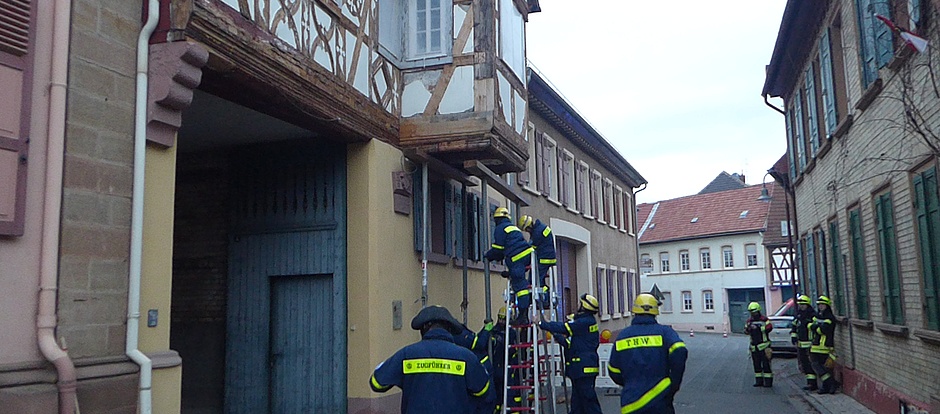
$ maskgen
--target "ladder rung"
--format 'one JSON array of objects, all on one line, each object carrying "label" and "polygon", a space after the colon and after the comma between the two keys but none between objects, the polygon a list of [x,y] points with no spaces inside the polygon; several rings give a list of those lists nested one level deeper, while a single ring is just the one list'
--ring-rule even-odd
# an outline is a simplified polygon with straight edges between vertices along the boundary
[{"label": "ladder rung", "polygon": [[508,389],[513,390],[517,390],[532,389],[535,387],[532,385],[516,385],[512,386],[508,386]]},{"label": "ladder rung", "polygon": [[513,348],[531,348],[533,344],[530,342],[524,342],[526,343],[511,344],[510,347]]},{"label": "ladder rung", "polygon": [[513,412],[534,412],[534,408],[530,407],[510,407],[509,406],[508,411]]},{"label": "ladder rung", "polygon": [[509,368],[513,369],[517,369],[530,368],[533,366],[531,363],[526,363],[528,364],[518,364],[512,365],[514,364],[509,365]]}]

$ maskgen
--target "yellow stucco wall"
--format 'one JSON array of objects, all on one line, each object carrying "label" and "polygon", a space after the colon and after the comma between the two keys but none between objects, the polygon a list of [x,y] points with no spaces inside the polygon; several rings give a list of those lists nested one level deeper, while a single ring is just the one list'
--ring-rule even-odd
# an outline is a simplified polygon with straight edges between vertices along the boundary
[{"label": "yellow stucco wall", "polygon": [[[173,226],[176,161],[176,147],[165,149],[148,147],[145,168],[144,224],[143,239],[139,347],[143,353],[165,352],[169,350],[170,331],[170,314],[172,279]],[[152,397],[154,413],[176,413],[180,412],[181,394],[181,366],[153,370],[153,393]],[[147,327],[147,312],[151,309],[158,309],[158,323],[156,327]]]},{"label": "yellow stucco wall", "polygon": [[[410,328],[410,321],[421,308],[421,257],[414,249],[412,216],[394,213],[391,172],[414,168],[412,164],[403,161],[401,152],[390,145],[376,140],[366,143],[349,145],[348,150],[348,310],[349,314],[348,349],[348,398],[371,398],[381,396],[369,390],[368,381],[374,368],[400,348],[420,340],[420,335]],[[446,306],[458,321],[462,319],[460,304],[462,300],[462,269],[451,264],[429,264],[428,303]],[[485,316],[484,281],[482,271],[469,270],[468,279],[468,326],[475,331],[479,329]],[[500,306],[506,281],[495,274],[491,276],[493,314]],[[402,302],[402,330],[392,330],[392,304],[396,299]]]}]

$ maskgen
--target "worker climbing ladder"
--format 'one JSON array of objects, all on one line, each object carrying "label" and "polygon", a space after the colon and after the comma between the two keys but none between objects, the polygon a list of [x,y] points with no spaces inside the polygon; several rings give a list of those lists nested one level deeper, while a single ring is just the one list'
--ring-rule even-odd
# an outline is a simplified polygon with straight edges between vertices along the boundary
[{"label": "worker climbing ladder", "polygon": [[[529,268],[530,283],[533,299],[532,304],[528,309],[528,323],[516,325],[505,324],[505,338],[510,338],[510,329],[517,330],[516,341],[505,340],[503,383],[505,387],[502,391],[502,412],[555,413],[556,394],[553,377],[560,375],[562,362],[558,354],[558,347],[552,346],[547,333],[538,328],[538,321],[545,319],[544,311],[549,310],[548,320],[555,321],[557,317],[556,309],[558,304],[554,272],[550,271],[548,286],[552,286],[548,309],[543,309],[540,284],[538,280],[536,254],[531,254],[532,262]],[[505,291],[506,308],[516,315],[519,311],[514,299],[518,297],[512,293],[511,284],[507,282],[507,287]],[[510,355],[515,355],[511,362]],[[509,320],[519,320],[515,317]]]}]

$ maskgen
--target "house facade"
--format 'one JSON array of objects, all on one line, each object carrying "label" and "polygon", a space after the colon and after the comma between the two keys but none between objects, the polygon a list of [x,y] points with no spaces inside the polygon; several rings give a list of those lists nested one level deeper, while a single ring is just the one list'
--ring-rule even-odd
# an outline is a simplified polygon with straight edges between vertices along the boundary
[{"label": "house facade", "polygon": [[517,212],[539,219],[551,228],[555,237],[558,262],[555,269],[561,302],[560,317],[574,313],[578,307],[578,297],[586,292],[598,298],[600,305],[600,328],[615,331],[626,327],[633,299],[639,291],[637,264],[636,221],[634,191],[647,183],[644,178],[561,96],[541,74],[529,69],[528,163],[525,170],[515,175],[515,180],[532,202]]},{"label": "house facade", "polygon": [[[6,287],[0,297],[0,405],[13,412],[326,412],[389,413],[399,411],[400,393],[376,394],[367,385],[373,368],[396,350],[420,339],[407,323],[425,304],[441,304],[474,328],[499,307],[504,280],[495,275],[485,278],[480,256],[489,244],[489,206],[535,206],[536,197],[505,177],[526,169],[529,153],[528,77],[525,66],[524,21],[539,8],[535,0],[376,1],[364,0],[294,2],[217,0],[47,1],[19,0],[0,4],[0,41],[0,85],[20,93],[0,95],[0,279]],[[594,136],[585,138],[595,155],[581,159],[630,194],[643,180]],[[628,270],[626,248],[591,256]],[[606,225],[612,243],[628,233]],[[578,225],[597,232],[595,221]],[[549,220],[560,215],[541,210]]]},{"label": "house facade", "polygon": [[760,303],[767,314],[771,312],[794,293],[790,280],[774,280],[772,271],[773,252],[763,243],[772,202],[760,200],[762,190],[766,189],[772,200],[782,192],[775,186],[752,185],[742,188],[706,193],[638,205],[639,245],[642,291],[656,293],[662,301],[659,320],[681,331],[743,332],[748,315],[747,306],[752,301]]},{"label": "house facade", "polygon": [[[781,97],[788,142],[788,174],[777,177],[794,195],[799,274],[808,293],[831,296],[839,323],[836,336],[837,369],[845,391],[877,412],[917,410],[940,411],[940,389],[936,381],[924,381],[940,369],[940,310],[937,300],[940,283],[940,251],[937,174],[938,138],[938,90],[933,79],[938,31],[937,2],[896,0],[884,1],[788,2],[762,92],[765,97]],[[904,38],[912,33],[930,42],[922,51],[906,44]]]}]

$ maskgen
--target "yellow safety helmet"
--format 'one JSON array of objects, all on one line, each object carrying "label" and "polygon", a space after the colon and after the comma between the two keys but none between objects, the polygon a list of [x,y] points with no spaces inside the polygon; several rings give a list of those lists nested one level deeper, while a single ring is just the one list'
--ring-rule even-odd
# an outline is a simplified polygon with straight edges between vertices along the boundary
[{"label": "yellow safety helmet", "polygon": [[493,218],[510,218],[509,210],[507,208],[503,207],[499,207],[494,211]]},{"label": "yellow safety helmet", "polygon": [[634,302],[632,310],[633,314],[641,314],[658,315],[659,311],[660,301],[654,296],[648,293],[644,293],[637,296]]},{"label": "yellow safety helmet", "polygon": [[828,306],[832,306],[832,301],[827,296],[823,295],[818,298],[816,302],[818,304],[824,304]]},{"label": "yellow safety helmet", "polygon": [[588,311],[596,313],[599,309],[599,303],[596,297],[586,293],[581,295],[580,300],[580,307]]},{"label": "yellow safety helmet", "polygon": [[761,307],[759,303],[755,302],[750,302],[748,306],[748,311],[752,313],[761,311]]},{"label": "yellow safety helmet", "polygon": [[797,304],[801,304],[810,305],[810,297],[806,295],[800,295],[797,299]]},{"label": "yellow safety helmet", "polygon": [[507,311],[506,307],[504,306],[498,310],[498,319],[506,319]]},{"label": "yellow safety helmet", "polygon": [[519,219],[518,223],[518,227],[523,231],[527,231],[533,227],[534,223],[534,219],[530,216],[526,215],[522,215]]}]

